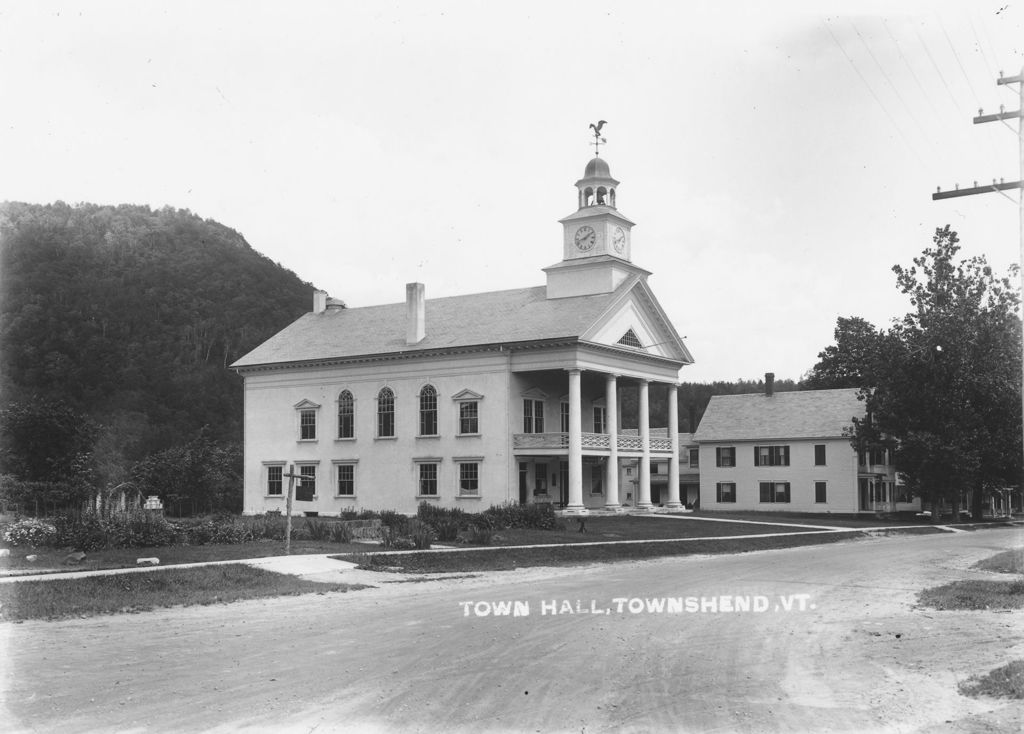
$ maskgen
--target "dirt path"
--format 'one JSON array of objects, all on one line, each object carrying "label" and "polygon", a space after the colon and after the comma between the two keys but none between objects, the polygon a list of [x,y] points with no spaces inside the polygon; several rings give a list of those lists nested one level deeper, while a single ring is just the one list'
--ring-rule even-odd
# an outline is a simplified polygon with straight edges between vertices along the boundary
[{"label": "dirt path", "polygon": [[[911,609],[917,590],[953,579],[987,574],[967,569],[972,562],[1024,541],[1017,529],[937,535],[890,537],[731,556],[673,558],[586,568],[536,569],[437,582],[384,584],[377,589],[62,622],[1,625],[4,720],[25,731],[451,731],[914,732],[1018,730],[1022,704],[959,697],[956,682],[1024,655],[1024,635],[1019,616],[995,612],[943,613]],[[677,597],[769,600],[768,612],[648,612],[647,601]],[[516,601],[529,606],[529,616],[475,616],[499,603]],[[583,609],[611,610],[610,614],[574,613]],[[545,602],[560,612],[543,614]]]}]

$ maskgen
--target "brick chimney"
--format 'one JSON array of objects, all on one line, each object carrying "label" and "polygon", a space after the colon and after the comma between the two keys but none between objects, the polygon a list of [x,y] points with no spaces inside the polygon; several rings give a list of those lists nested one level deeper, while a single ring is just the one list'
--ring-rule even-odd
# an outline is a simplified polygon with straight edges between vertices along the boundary
[{"label": "brick chimney", "polygon": [[421,283],[407,283],[406,288],[406,310],[407,332],[406,341],[407,345],[419,344],[425,337],[425,285]]},{"label": "brick chimney", "polygon": [[774,380],[775,376],[774,373],[769,372],[765,374],[765,395],[768,397],[772,397],[774,393]]}]

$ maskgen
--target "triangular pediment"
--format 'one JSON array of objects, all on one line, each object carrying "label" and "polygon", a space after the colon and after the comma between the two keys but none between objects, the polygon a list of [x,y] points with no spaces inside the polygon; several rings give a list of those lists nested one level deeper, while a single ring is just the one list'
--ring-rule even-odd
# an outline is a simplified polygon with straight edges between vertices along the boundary
[{"label": "triangular pediment", "polygon": [[523,398],[538,400],[545,400],[548,398],[548,394],[536,387],[533,387],[521,393]]},{"label": "triangular pediment", "polygon": [[451,396],[453,401],[473,401],[482,399],[484,396],[469,389],[463,389],[463,390]]},{"label": "triangular pediment", "polygon": [[318,409],[321,407],[320,404],[315,403],[308,399],[304,399],[293,406],[296,409]]},{"label": "triangular pediment", "polygon": [[596,322],[582,335],[584,340],[633,352],[639,352],[689,363],[693,363],[693,358],[644,279],[637,278],[619,288],[618,295]]}]

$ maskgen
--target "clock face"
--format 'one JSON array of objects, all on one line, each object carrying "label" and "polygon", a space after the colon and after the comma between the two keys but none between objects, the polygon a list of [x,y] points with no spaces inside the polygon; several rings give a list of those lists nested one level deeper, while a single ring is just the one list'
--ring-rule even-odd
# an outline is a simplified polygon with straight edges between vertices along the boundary
[{"label": "clock face", "polygon": [[624,252],[626,241],[626,235],[624,231],[621,227],[616,227],[613,234],[612,243],[615,252],[620,253]]},{"label": "clock face", "polygon": [[588,251],[593,248],[596,242],[596,234],[593,228],[589,226],[583,226],[576,231],[574,239],[576,247],[582,251]]}]

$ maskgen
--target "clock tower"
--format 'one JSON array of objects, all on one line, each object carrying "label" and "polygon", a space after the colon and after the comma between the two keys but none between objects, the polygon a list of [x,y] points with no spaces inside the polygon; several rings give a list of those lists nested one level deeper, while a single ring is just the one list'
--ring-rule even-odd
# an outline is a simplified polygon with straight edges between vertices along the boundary
[{"label": "clock tower", "polygon": [[630,274],[650,275],[631,263],[631,229],[635,224],[617,210],[616,204],[619,181],[612,178],[607,162],[597,155],[587,163],[583,177],[575,183],[578,193],[578,210],[559,221],[563,226],[563,261],[544,269],[548,276],[547,291],[548,299],[611,292]]}]

